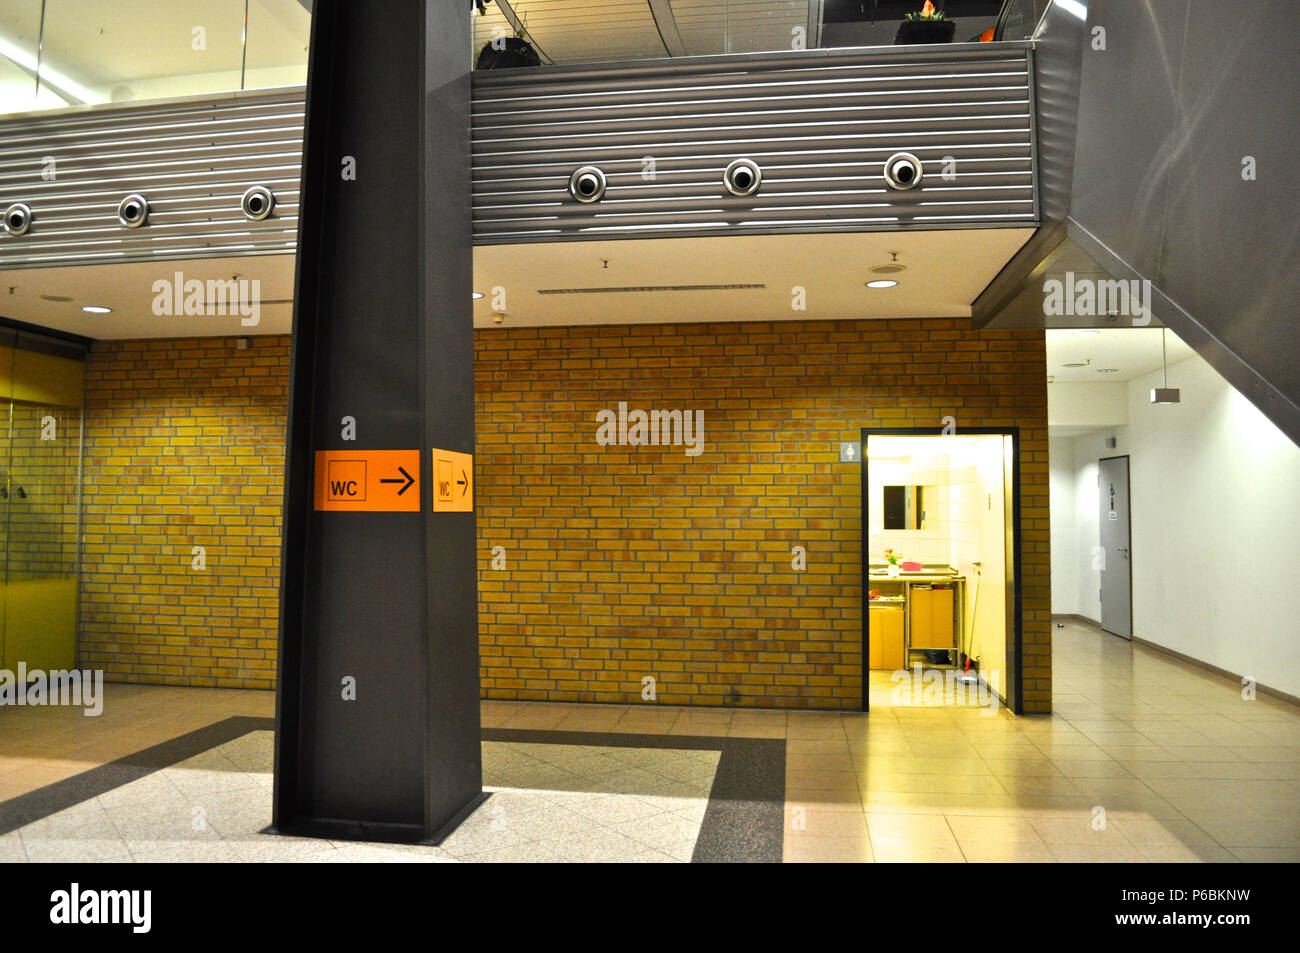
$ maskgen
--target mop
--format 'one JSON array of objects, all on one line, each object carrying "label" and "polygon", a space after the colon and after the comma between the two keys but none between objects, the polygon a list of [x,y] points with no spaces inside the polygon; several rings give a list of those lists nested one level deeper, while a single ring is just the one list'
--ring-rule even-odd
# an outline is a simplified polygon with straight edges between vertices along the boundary
[{"label": "mop", "polygon": [[978,669],[972,670],[970,649],[972,649],[974,644],[975,625],[977,620],[978,600],[980,587],[981,563],[977,562],[971,564],[977,575],[974,598],[972,602],[971,628],[970,637],[965,647],[965,660],[963,670],[957,677],[957,681],[966,684],[978,684],[979,680]]}]

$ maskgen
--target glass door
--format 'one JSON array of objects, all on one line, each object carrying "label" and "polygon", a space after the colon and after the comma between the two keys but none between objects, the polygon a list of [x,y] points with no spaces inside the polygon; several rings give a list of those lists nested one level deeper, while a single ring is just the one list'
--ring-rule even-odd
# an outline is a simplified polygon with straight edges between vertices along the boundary
[{"label": "glass door", "polygon": [[[7,646],[5,619],[7,612],[7,585],[8,519],[10,442],[12,407],[12,372],[15,351],[13,347],[0,344],[0,669],[14,670],[10,667]],[[16,336],[10,331],[7,337],[12,341]]]},{"label": "glass door", "polygon": [[76,666],[77,597],[81,466],[83,365],[79,360],[21,349],[11,351],[11,389],[7,407],[7,425],[0,462],[5,477],[0,487],[4,573],[2,667],[15,672],[21,662],[30,670],[70,669]]}]

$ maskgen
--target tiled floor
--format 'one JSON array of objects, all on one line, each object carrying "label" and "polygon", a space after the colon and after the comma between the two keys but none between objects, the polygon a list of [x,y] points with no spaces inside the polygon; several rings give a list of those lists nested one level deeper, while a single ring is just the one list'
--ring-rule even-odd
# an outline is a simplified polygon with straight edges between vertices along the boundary
[{"label": "tiled floor", "polygon": [[28,708],[0,707],[0,801],[31,791],[200,727],[234,715],[274,717],[275,694],[262,691],[240,691],[115,684],[104,685],[104,709],[98,717],[85,717],[80,709],[63,707]]},{"label": "tiled floor", "polygon": [[494,793],[487,803],[438,847],[344,842],[263,834],[271,818],[272,732],[256,731],[0,836],[0,862],[50,862],[83,860],[125,862],[351,861],[472,862],[587,861],[667,862],[691,860],[721,752],[714,751],[485,742],[483,748],[485,788]]},{"label": "tiled floor", "polygon": [[[1055,715],[1021,718],[974,708],[874,707],[870,715],[484,702],[484,728],[720,738],[785,738],[786,753],[785,860],[1092,861],[1300,860],[1300,710],[1263,696],[1247,702],[1233,683],[1077,624],[1054,630]],[[257,731],[0,837],[0,861],[131,857],[136,859],[689,860],[718,764],[715,752],[688,749],[485,742],[485,777],[499,792],[440,848],[350,844],[256,834],[270,819],[270,733]],[[274,698],[263,693],[110,686],[103,716],[89,719],[64,709],[0,709],[0,801],[231,715],[270,716]]]}]

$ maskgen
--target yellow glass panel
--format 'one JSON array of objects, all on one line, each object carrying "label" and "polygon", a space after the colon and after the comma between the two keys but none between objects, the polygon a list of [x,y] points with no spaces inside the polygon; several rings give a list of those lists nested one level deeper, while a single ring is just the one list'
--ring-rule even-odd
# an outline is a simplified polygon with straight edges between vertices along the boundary
[{"label": "yellow glass panel", "polygon": [[22,402],[71,408],[82,408],[84,399],[84,365],[82,361],[20,349],[11,350],[10,360],[0,360],[0,373],[9,379],[0,379],[0,395]]}]

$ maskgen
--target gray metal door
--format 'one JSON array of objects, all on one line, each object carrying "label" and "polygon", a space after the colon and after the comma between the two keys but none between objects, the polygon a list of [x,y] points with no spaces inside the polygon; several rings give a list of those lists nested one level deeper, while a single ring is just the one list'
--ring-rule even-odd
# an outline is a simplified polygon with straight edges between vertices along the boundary
[{"label": "gray metal door", "polygon": [[1100,547],[1093,562],[1100,570],[1100,599],[1102,628],[1108,632],[1130,640],[1132,635],[1131,572],[1129,490],[1129,457],[1123,456],[1099,460]]}]

